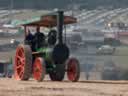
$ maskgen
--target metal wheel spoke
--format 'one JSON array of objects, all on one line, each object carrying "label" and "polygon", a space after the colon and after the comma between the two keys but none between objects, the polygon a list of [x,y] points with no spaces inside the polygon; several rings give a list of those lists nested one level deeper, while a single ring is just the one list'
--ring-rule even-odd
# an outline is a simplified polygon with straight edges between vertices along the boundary
[{"label": "metal wheel spoke", "polygon": [[22,65],[21,64],[16,67],[17,69],[22,68]]},{"label": "metal wheel spoke", "polygon": [[20,49],[19,53],[20,51],[20,56],[24,57],[24,53],[23,55],[24,51],[25,50],[21,49]]},{"label": "metal wheel spoke", "polygon": [[25,64],[25,58],[21,58],[20,61],[23,63],[21,64]]},{"label": "metal wheel spoke", "polygon": [[35,70],[35,74],[38,79],[40,76],[40,72],[38,71],[37,73]]},{"label": "metal wheel spoke", "polygon": [[23,57],[17,56],[17,57],[20,62],[20,64],[24,64],[25,62],[25,58]]},{"label": "metal wheel spoke", "polygon": [[19,59],[22,57],[18,55],[16,56],[18,60]]},{"label": "metal wheel spoke", "polygon": [[22,70],[19,74],[20,78],[21,77],[23,76],[23,72]]},{"label": "metal wheel spoke", "polygon": [[40,77],[41,76],[39,71],[38,73],[37,71],[37,77]]}]

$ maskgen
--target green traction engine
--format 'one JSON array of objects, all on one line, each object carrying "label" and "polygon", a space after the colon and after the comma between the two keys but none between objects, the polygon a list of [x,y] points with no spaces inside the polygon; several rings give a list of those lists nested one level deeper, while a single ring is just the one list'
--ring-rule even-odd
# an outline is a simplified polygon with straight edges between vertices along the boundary
[{"label": "green traction engine", "polygon": [[[30,42],[28,43],[19,44],[17,47],[15,56],[14,69],[14,78],[17,80],[27,80],[31,77],[38,81],[42,81],[47,74],[48,74],[51,80],[54,81],[61,81],[64,79],[65,73],[67,73],[67,77],[70,81],[75,82],[79,80],[80,74],[80,67],[79,62],[76,58],[72,57],[70,57],[70,53],[69,49],[66,44],[65,40],[66,36],[63,32],[63,27],[68,24],[71,24],[76,23],[76,18],[69,16],[64,16],[64,12],[62,11],[56,11],[58,12],[54,12],[44,15],[43,15],[33,20],[33,19],[21,21],[22,22],[17,24],[17,25],[24,26],[25,32],[25,39],[27,35],[27,28],[30,27],[36,27],[38,32],[41,27],[52,28],[56,28],[57,30],[56,32],[54,31],[53,33],[56,33],[56,34],[55,37],[49,38],[47,41],[49,42],[46,44],[43,43],[43,37],[42,35],[38,35],[40,36],[36,39],[40,39],[36,42],[32,43],[32,41],[36,40],[32,38],[31,43]],[[38,47],[37,46],[42,43],[45,44]],[[50,34],[52,33],[52,32],[51,33],[47,33]]]}]

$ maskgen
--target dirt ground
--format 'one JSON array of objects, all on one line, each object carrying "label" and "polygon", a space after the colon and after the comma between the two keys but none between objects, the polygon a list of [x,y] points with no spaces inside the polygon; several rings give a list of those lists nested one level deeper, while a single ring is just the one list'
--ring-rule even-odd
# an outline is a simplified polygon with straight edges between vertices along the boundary
[{"label": "dirt ground", "polygon": [[75,83],[67,81],[59,82],[52,82],[48,80],[46,80],[42,82],[37,82],[33,80],[25,81],[17,81],[13,79],[3,78],[1,78],[0,81],[0,96],[128,96],[128,82],[126,81],[94,81],[96,82],[90,81],[77,82]]}]

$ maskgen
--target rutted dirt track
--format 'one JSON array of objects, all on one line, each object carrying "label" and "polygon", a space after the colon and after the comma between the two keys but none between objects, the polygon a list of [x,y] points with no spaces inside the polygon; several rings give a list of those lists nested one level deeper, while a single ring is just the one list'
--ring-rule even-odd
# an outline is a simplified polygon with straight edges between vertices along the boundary
[{"label": "rutted dirt track", "polygon": [[8,78],[2,79],[1,77],[0,82],[0,96],[128,96],[128,82],[126,81],[120,81],[116,82],[108,81],[107,82],[101,81],[94,81],[96,82],[90,81],[78,82],[74,83],[66,81],[60,82],[53,82],[49,81],[37,82],[33,80],[25,81],[17,81],[13,79],[6,79]]}]

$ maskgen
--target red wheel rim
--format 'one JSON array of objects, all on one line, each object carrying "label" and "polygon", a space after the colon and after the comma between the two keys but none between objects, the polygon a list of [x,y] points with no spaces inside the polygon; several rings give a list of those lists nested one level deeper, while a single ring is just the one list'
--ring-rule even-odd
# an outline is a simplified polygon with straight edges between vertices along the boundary
[{"label": "red wheel rim", "polygon": [[75,81],[75,80],[77,76],[77,66],[78,62],[74,59],[70,59],[68,62],[67,69],[67,75],[69,80],[71,81]]},{"label": "red wheel rim", "polygon": [[43,65],[42,67],[43,59],[41,58],[36,58],[35,63],[34,61],[33,72],[33,76],[35,80],[40,81],[42,78],[43,67],[42,69]]},{"label": "red wheel rim", "polygon": [[14,75],[17,80],[22,80],[24,75],[25,59],[25,56],[23,47],[18,47],[16,50],[15,62],[14,69]]}]

